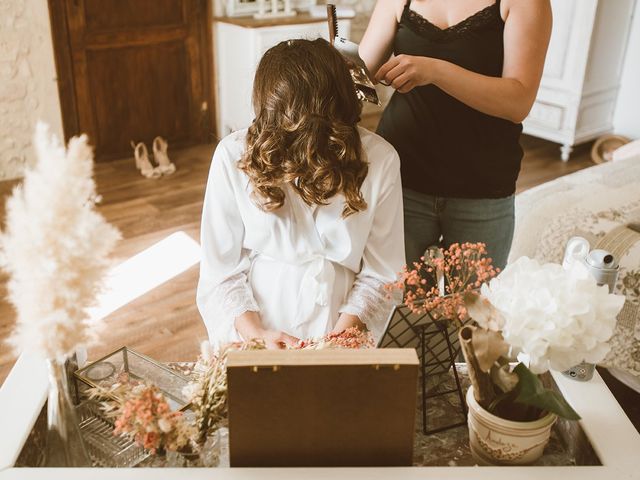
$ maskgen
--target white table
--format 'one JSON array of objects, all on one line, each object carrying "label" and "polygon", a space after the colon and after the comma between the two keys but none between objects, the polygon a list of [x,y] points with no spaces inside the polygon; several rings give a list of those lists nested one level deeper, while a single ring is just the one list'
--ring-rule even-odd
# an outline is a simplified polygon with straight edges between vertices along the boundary
[{"label": "white table", "polygon": [[15,479],[35,480],[66,479],[72,480],[133,479],[189,480],[193,479],[236,480],[256,479],[269,480],[329,479],[334,480],[345,478],[368,480],[388,479],[409,480],[440,479],[445,480],[473,479],[502,480],[537,479],[587,480],[598,479],[615,480],[640,479],[640,436],[598,374],[588,383],[576,382],[554,372],[553,377],[559,388],[582,418],[581,425],[603,465],[574,467],[419,467],[381,468],[211,469],[165,469],[161,474],[155,469],[72,469],[12,468],[45,401],[47,392],[46,367],[42,359],[21,355],[0,390],[0,480]]}]

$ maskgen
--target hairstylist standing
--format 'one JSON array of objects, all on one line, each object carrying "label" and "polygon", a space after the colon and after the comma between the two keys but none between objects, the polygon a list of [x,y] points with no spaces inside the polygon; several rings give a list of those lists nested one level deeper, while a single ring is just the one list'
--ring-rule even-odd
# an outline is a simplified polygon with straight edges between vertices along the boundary
[{"label": "hairstylist standing", "polygon": [[514,229],[514,192],[523,152],[519,144],[522,120],[526,117],[536,97],[551,31],[552,18],[549,0],[378,0],[360,47],[360,54],[378,81],[389,84],[396,90],[384,112],[377,132],[393,145],[400,155],[404,190],[405,242],[408,263],[417,260],[429,246],[439,244],[446,246],[456,242],[484,242],[495,265],[501,268],[506,264]]}]

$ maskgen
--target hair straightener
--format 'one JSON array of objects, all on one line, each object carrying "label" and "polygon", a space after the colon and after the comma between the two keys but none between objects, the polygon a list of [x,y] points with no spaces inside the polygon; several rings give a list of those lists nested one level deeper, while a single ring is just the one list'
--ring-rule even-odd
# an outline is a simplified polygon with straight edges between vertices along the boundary
[{"label": "hair straightener", "polygon": [[327,14],[329,33],[329,40],[331,44],[343,57],[347,63],[355,86],[358,97],[361,101],[367,101],[379,105],[381,104],[369,71],[358,52],[358,44],[341,37],[338,34],[338,22],[335,5],[331,4],[327,4]]}]

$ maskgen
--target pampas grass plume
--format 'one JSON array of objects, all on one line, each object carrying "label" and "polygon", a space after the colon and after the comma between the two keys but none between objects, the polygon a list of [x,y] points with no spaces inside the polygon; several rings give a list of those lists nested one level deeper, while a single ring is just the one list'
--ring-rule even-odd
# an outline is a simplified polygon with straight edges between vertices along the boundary
[{"label": "pampas grass plume", "polygon": [[103,280],[109,266],[109,255],[121,234],[95,210],[96,193],[93,178],[93,154],[85,134],[71,139],[66,150],[44,124],[39,123],[36,128],[35,141],[37,164],[25,172],[23,183],[15,188],[7,202],[6,229],[0,233],[0,248],[2,252],[3,268],[9,275],[8,298],[15,308],[17,315],[16,327],[9,341],[17,351],[36,351],[51,359],[64,360],[79,346],[87,344],[91,338],[87,309],[95,305],[97,297],[103,287]]}]

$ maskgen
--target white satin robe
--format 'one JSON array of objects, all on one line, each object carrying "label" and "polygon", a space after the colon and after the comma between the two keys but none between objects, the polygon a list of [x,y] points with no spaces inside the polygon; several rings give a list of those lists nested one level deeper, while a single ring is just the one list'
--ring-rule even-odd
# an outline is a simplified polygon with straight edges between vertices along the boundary
[{"label": "white satin robe", "polygon": [[240,340],[234,325],[235,318],[246,311],[258,311],[265,327],[280,330],[302,339],[324,335],[332,330],[341,312],[358,315],[377,338],[382,334],[388,316],[397,296],[391,299],[383,286],[395,280],[404,263],[403,213],[399,158],[392,146],[376,134],[360,128],[364,155],[369,163],[368,173],[361,190],[369,208],[342,219],[344,196],[336,195],[327,206],[308,206],[290,186],[285,188],[285,204],[275,212],[265,212],[256,206],[250,196],[251,188],[247,176],[236,166],[245,149],[246,130],[236,132],[221,140],[214,153],[205,196],[201,230],[202,257],[197,295],[197,304],[213,344]]}]

